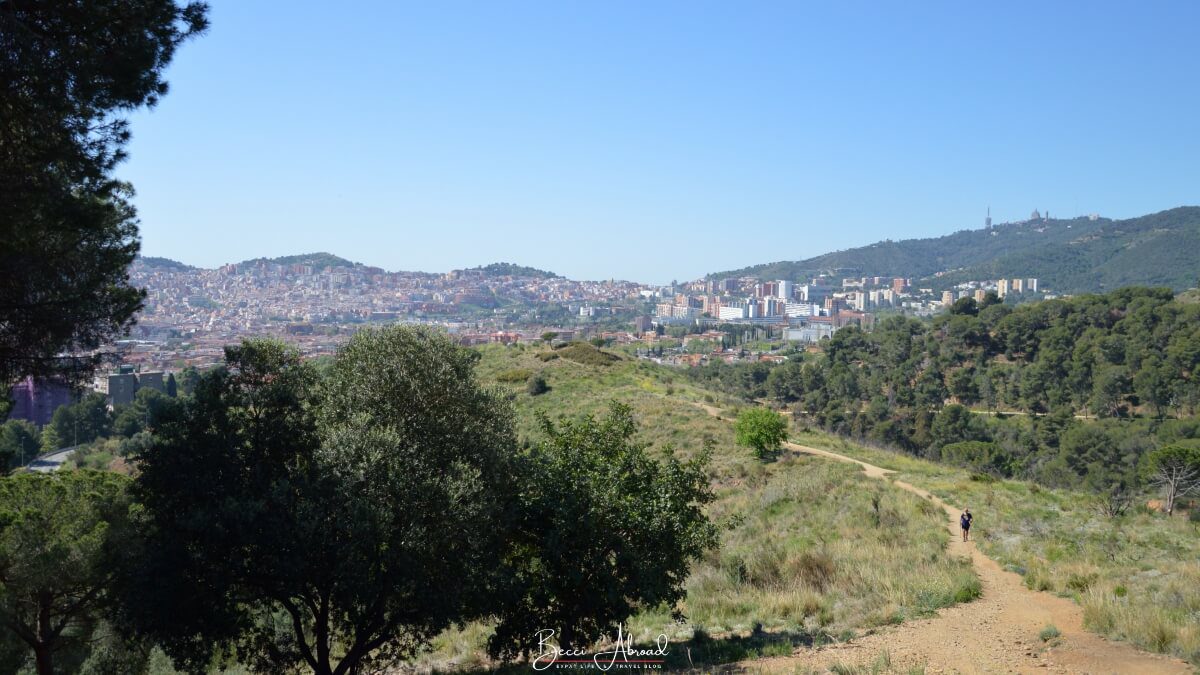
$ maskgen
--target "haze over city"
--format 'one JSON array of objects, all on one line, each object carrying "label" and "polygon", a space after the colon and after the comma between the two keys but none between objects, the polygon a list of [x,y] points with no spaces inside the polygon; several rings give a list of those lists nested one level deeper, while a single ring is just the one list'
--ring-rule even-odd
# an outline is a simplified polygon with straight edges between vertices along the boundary
[{"label": "haze over city", "polygon": [[1035,208],[1062,218],[1093,213],[1120,219],[1195,202],[1198,90],[1190,85],[1197,63],[1190,42],[1200,9],[1181,2],[1144,14],[1132,5],[1019,3],[985,7],[940,3],[883,7],[686,3],[580,5],[365,3],[346,13],[310,1],[279,6],[216,0],[209,35],[179,53],[167,72],[173,89],[157,108],[134,114],[131,158],[117,173],[137,186],[144,254],[210,267],[250,258],[325,250],[389,270],[443,271],[507,260],[585,279],[628,279],[658,283],[774,260],[797,259],[884,239],[935,236],[981,226],[988,206],[996,222],[1024,219]]}]

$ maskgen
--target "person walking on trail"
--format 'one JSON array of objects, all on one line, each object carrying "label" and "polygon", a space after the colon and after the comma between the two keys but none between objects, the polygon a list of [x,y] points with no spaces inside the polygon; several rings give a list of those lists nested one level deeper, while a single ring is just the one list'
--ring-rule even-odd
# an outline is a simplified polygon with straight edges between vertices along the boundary
[{"label": "person walking on trail", "polygon": [[966,543],[969,539],[969,531],[973,520],[973,516],[969,510],[965,508],[963,512],[960,516],[960,526],[962,534],[962,541]]}]

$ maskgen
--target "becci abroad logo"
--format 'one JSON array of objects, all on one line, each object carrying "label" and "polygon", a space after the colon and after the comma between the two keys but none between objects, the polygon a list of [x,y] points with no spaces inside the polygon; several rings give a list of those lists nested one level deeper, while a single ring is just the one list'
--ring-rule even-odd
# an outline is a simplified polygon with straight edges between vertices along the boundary
[{"label": "becci abroad logo", "polygon": [[552,642],[557,631],[550,629],[543,629],[537,632],[538,644],[538,655],[531,661],[534,671],[578,669],[596,669],[602,671],[617,670],[663,670],[667,653],[668,637],[663,633],[657,637],[654,648],[634,648],[632,635],[624,635],[622,625],[618,625],[616,639],[611,649],[592,653],[585,649],[562,649]]}]

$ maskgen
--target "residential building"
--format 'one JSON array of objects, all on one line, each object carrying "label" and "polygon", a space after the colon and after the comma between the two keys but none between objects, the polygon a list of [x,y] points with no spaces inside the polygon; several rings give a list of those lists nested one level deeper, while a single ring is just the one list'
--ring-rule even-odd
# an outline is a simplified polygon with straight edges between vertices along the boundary
[{"label": "residential building", "polygon": [[28,377],[11,387],[10,398],[13,404],[8,418],[26,420],[39,426],[44,426],[50,422],[54,412],[60,406],[70,404],[75,398],[73,391],[65,382],[52,379]]}]

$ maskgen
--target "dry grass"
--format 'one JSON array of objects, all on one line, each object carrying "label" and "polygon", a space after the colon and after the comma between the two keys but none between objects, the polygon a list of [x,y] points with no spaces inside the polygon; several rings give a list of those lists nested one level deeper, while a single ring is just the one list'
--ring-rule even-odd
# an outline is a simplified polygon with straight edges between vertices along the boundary
[{"label": "dry grass", "polygon": [[[545,376],[551,391],[536,397],[513,391],[520,433],[524,438],[537,439],[536,414],[565,415],[602,414],[611,399],[630,405],[641,422],[641,439],[658,448],[673,446],[680,455],[691,455],[709,438],[715,444],[711,475],[718,496],[709,514],[724,527],[721,546],[697,564],[687,582],[686,623],[673,621],[669,607],[647,608],[629,621],[627,629],[638,639],[648,641],[665,632],[675,645],[684,642],[694,665],[723,663],[759,656],[790,654],[793,647],[844,638],[978,597],[979,583],[967,561],[953,559],[946,553],[943,514],[924,500],[862,476],[856,468],[815,458],[791,457],[764,464],[735,444],[731,420],[709,416],[695,403],[723,406],[729,402],[688,384],[680,373],[648,363],[626,360],[606,366],[587,366],[565,359],[541,360],[546,348],[486,347],[477,370],[487,383],[518,368]],[[473,625],[438,636],[433,650],[413,665],[421,669],[470,669],[482,666],[487,626]]]},{"label": "dry grass", "polygon": [[1101,514],[1093,497],[1083,493],[1049,489],[1023,481],[975,482],[967,472],[901,455],[870,449],[822,434],[804,433],[796,441],[833,450],[901,472],[898,478],[929,490],[957,507],[969,506],[976,517],[972,534],[984,552],[1023,576],[1027,587],[1071,597],[1082,605],[1086,627],[1108,637],[1124,640],[1150,651],[1172,654],[1200,666],[1200,524],[1138,508],[1116,519]]}]

